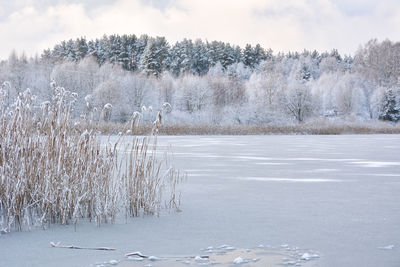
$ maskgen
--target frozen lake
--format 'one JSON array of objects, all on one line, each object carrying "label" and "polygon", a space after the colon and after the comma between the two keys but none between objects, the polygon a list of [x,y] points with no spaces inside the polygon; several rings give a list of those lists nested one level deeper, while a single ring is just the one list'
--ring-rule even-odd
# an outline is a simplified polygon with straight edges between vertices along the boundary
[{"label": "frozen lake", "polygon": [[[198,255],[201,248],[226,244],[240,248],[254,247],[260,244],[275,246],[285,244],[318,251],[322,257],[315,262],[317,266],[329,267],[344,266],[377,266],[394,267],[400,265],[400,135],[362,135],[308,136],[185,136],[159,137],[160,151],[170,148],[174,153],[173,159],[176,167],[188,173],[188,178],[181,188],[183,194],[182,213],[163,214],[160,218],[149,217],[135,218],[131,222],[97,227],[93,224],[79,224],[75,232],[74,226],[54,226],[46,231],[40,230],[0,235],[0,266],[89,266],[97,262],[121,259],[125,253],[137,250],[154,255],[183,254]],[[50,241],[61,241],[66,244],[116,247],[116,252],[59,249],[49,248]],[[393,249],[379,249],[393,245]]]}]

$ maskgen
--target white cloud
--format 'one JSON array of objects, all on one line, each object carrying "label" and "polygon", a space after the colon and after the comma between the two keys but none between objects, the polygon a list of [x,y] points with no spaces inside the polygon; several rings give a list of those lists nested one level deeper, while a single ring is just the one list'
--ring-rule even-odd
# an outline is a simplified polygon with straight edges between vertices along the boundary
[{"label": "white cloud", "polygon": [[79,3],[62,1],[51,6],[35,6],[31,0],[24,6],[19,5],[14,12],[3,14],[0,24],[0,34],[3,40],[0,46],[0,58],[6,58],[12,50],[24,51],[29,55],[42,52],[44,48],[52,47],[61,40],[83,36],[90,38],[100,37],[104,34],[148,34],[152,36],[165,36],[171,43],[186,38],[201,38],[211,40],[220,40],[243,46],[247,43],[259,43],[266,48],[270,47],[275,51],[281,51],[309,49],[326,50],[337,48],[344,53],[353,53],[359,45],[375,37],[381,39],[389,38],[396,41],[400,33],[399,22],[400,4],[393,0],[357,0],[353,1],[335,0],[214,0],[170,0],[167,5],[155,0],[149,4],[142,0],[120,0],[113,2],[104,0],[102,5],[97,7]]}]

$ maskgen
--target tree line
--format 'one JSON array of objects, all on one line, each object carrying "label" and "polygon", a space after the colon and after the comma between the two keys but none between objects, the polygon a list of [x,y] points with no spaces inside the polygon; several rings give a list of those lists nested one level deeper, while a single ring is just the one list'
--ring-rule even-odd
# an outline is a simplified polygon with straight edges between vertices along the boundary
[{"label": "tree line", "polygon": [[[185,39],[171,46],[164,37],[150,37],[146,34],[139,37],[135,35],[105,35],[102,38],[88,41],[83,37],[73,40],[64,41],[55,45],[53,49],[45,49],[41,57],[55,63],[69,60],[77,62],[89,55],[95,57],[99,65],[108,62],[121,65],[125,70],[134,71],[143,71],[149,74],[158,75],[164,71],[168,71],[177,76],[181,74],[193,74],[202,75],[207,74],[210,68],[220,63],[224,69],[235,63],[243,63],[244,66],[254,70],[262,61],[275,59],[271,49],[264,49],[258,44],[254,46],[248,44],[242,49],[241,47],[220,41],[204,42],[200,39],[193,41],[189,39]],[[326,52],[320,54],[315,50],[311,52],[306,50],[301,53],[296,52],[284,54],[280,53],[276,57],[284,56],[297,59],[302,55],[309,55],[318,62],[327,57],[334,57],[339,61],[345,61],[351,64],[353,60],[350,56],[342,57],[335,48],[330,53]]]},{"label": "tree line", "polygon": [[372,40],[364,45],[352,56],[342,55],[335,49],[330,52],[304,51],[300,52],[276,53],[259,45],[241,47],[222,42],[185,39],[171,46],[164,37],[156,37],[128,35],[109,35],[92,41],[81,38],[62,42],[44,51],[40,57],[30,58],[12,53],[8,60],[0,62],[0,81],[9,83],[1,85],[12,96],[29,87],[40,101],[47,101],[51,94],[50,81],[54,81],[68,90],[77,92],[80,97],[76,109],[76,114],[93,114],[109,103],[113,106],[111,120],[125,121],[135,112],[141,112],[144,119],[167,102],[172,106],[166,119],[171,123],[238,124],[260,124],[298,122],[321,117],[364,120],[377,119],[397,122],[400,118],[400,44],[387,40],[380,42]]}]

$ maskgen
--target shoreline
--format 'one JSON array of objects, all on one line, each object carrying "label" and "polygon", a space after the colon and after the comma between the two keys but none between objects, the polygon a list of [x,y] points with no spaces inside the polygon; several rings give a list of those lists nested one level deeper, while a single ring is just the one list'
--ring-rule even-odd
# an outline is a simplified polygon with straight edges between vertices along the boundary
[{"label": "shoreline", "polygon": [[[320,124],[312,122],[308,123],[306,122],[301,124],[285,125],[187,125],[185,124],[161,125],[158,130],[158,135],[166,136],[183,135],[333,135],[356,134],[400,134],[400,124],[393,125],[388,123],[381,122],[376,124],[372,123],[336,124],[332,124],[324,123]],[[125,133],[129,130],[131,135],[148,135],[151,131],[151,125],[147,124],[138,126],[131,130],[128,124],[111,122],[105,123],[104,122],[89,125],[85,123],[76,125],[81,130],[89,128],[104,134],[112,134]]]}]

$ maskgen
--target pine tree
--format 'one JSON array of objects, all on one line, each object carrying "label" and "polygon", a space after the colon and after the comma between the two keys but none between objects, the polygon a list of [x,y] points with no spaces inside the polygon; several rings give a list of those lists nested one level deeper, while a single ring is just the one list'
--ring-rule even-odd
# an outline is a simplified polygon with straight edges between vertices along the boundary
[{"label": "pine tree", "polygon": [[400,120],[400,106],[397,99],[395,94],[391,88],[390,88],[386,90],[382,103],[382,105],[381,112],[379,116],[379,119],[389,121],[396,122]]},{"label": "pine tree", "polygon": [[183,54],[181,55],[182,57],[181,68],[180,72],[183,73],[190,73],[191,71],[192,62],[193,50],[193,44],[191,40],[184,39],[183,43],[182,41],[183,49]]},{"label": "pine tree", "polygon": [[67,59],[67,46],[65,41],[63,41],[59,44],[55,45],[55,46],[52,51],[52,53],[51,53],[54,60],[55,61],[62,61],[66,59]]},{"label": "pine tree", "polygon": [[168,60],[169,56],[169,53],[170,47],[165,37],[157,37],[155,40],[155,44],[156,52],[155,50],[156,56],[156,60],[158,61],[159,65],[158,73],[160,73],[162,72],[170,66],[168,66],[169,62]]},{"label": "pine tree", "polygon": [[310,65],[305,62],[301,62],[300,65],[300,67],[298,75],[298,79],[303,82],[309,81],[311,78],[312,77]]},{"label": "pine tree", "polygon": [[75,55],[75,60],[77,61],[81,60],[88,54],[88,50],[89,50],[87,42],[85,38],[83,37],[79,38],[75,41],[74,53]]},{"label": "pine tree", "polygon": [[235,63],[243,62],[242,61],[242,56],[243,58],[242,51],[242,50],[240,46],[234,46],[233,55]]},{"label": "pine tree", "polygon": [[221,63],[225,70],[228,66],[233,64],[234,62],[235,64],[235,58],[234,54],[235,52],[233,47],[228,43],[227,44],[223,44],[222,48],[222,56],[220,60]]},{"label": "pine tree", "polygon": [[182,49],[183,49],[181,44],[180,42],[176,42],[174,46],[171,48],[168,65],[169,66],[169,70],[176,76],[180,76],[182,56],[181,55],[183,54]]},{"label": "pine tree", "polygon": [[48,62],[52,60],[51,51],[50,49],[45,49],[42,54],[41,57],[41,59]]},{"label": "pine tree", "polygon": [[311,52],[311,57],[314,59],[318,59],[320,55],[319,55],[318,51],[314,50]]},{"label": "pine tree", "polygon": [[71,38],[66,44],[66,58],[69,60],[77,61],[75,60],[77,60],[75,52],[75,43]]},{"label": "pine tree", "polygon": [[122,50],[121,37],[118,35],[111,35],[109,38],[109,49],[110,47],[109,54],[109,58],[110,62],[114,63],[115,62],[120,62],[120,57]]},{"label": "pine tree", "polygon": [[207,42],[207,56],[210,66],[211,67],[215,66],[219,61],[219,43],[216,41],[214,41],[210,43]]},{"label": "pine tree", "polygon": [[129,35],[126,42],[125,49],[127,51],[128,55],[129,62],[128,66],[128,70],[135,71],[136,71],[138,67],[137,64],[137,56],[136,45],[138,38],[133,34],[134,35]]},{"label": "pine tree", "polygon": [[261,63],[263,61],[267,59],[266,51],[259,45],[261,44],[258,44],[254,47],[253,52],[253,61],[254,59],[253,67],[255,67]]},{"label": "pine tree", "polygon": [[109,41],[107,36],[105,34],[100,40],[96,40],[97,53],[98,57],[98,61],[100,65],[101,65],[107,61],[108,59],[109,61],[109,49],[110,51],[109,45]]},{"label": "pine tree", "polygon": [[130,70],[130,62],[131,62],[130,58],[130,54],[132,50],[132,49],[129,36],[127,35],[123,35],[121,38],[120,49],[119,53],[117,57],[119,62],[125,70]]},{"label": "pine tree", "polygon": [[192,59],[191,72],[198,75],[203,75],[207,73],[209,68],[209,64],[207,56],[207,52],[205,44],[199,39],[195,41],[193,48],[193,54]]},{"label": "pine tree", "polygon": [[333,49],[330,54],[330,56],[335,58],[336,59],[338,63],[342,62],[342,58],[337,49]]},{"label": "pine tree", "polygon": [[96,38],[96,41],[91,40],[87,43],[88,49],[88,53],[87,51],[88,55],[90,55],[95,56],[97,59],[97,47],[98,41]]},{"label": "pine tree", "polygon": [[344,70],[348,72],[352,72],[352,66],[354,62],[354,61],[353,57],[349,56],[344,56],[343,62],[344,66]]},{"label": "pine tree", "polygon": [[140,66],[140,70],[146,74],[149,75],[153,74],[151,75],[158,76],[161,72],[162,70],[162,66],[160,61],[158,57],[158,49],[156,41],[154,39],[150,39],[147,43],[147,45],[145,49],[141,58]]},{"label": "pine tree", "polygon": [[253,50],[250,44],[247,44],[243,52],[243,59],[242,61],[245,66],[251,68],[255,67],[254,66]]}]

